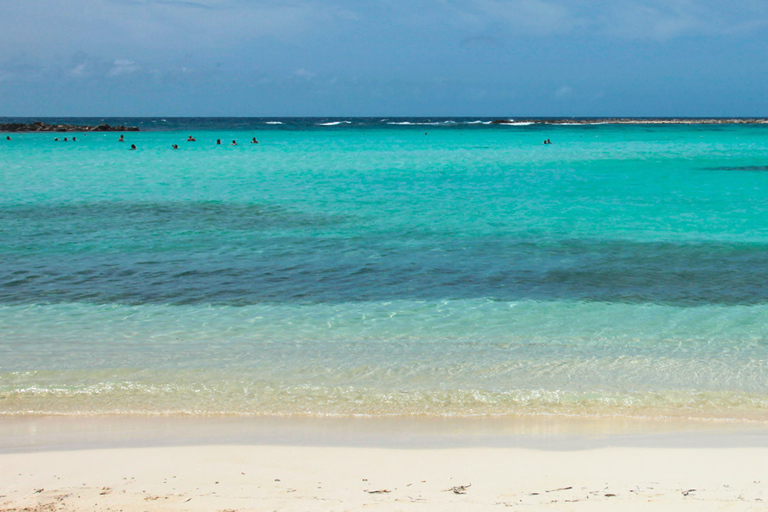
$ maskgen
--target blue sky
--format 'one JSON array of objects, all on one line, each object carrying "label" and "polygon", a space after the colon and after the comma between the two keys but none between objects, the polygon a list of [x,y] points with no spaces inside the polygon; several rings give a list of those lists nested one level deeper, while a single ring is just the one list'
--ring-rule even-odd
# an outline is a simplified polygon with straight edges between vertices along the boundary
[{"label": "blue sky", "polygon": [[0,5],[0,115],[273,116],[619,116],[768,116],[768,3],[763,0],[461,0],[292,0],[1,0]]}]

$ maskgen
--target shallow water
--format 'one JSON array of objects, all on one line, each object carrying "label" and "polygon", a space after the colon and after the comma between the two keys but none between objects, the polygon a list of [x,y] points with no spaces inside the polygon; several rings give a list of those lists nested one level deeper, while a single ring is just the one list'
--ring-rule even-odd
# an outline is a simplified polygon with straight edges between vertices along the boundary
[{"label": "shallow water", "polygon": [[368,415],[465,415],[554,414],[768,419],[768,205],[764,193],[768,185],[768,125],[687,125],[497,126],[485,120],[341,120],[189,120],[139,120],[146,132],[128,133],[122,145],[114,133],[76,134],[78,142],[53,141],[64,134],[13,134],[10,142],[0,139],[0,413],[134,413]]}]

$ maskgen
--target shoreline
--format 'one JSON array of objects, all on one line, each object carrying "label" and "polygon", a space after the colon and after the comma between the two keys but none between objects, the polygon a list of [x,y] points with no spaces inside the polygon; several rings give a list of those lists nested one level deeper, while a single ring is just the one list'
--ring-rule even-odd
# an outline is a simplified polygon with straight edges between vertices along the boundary
[{"label": "shoreline", "polygon": [[[493,421],[376,421],[312,419],[308,421],[243,418],[0,418],[0,482],[0,511],[105,510],[360,510],[488,510],[508,508],[566,510],[763,510],[768,499],[767,481],[768,430],[650,422],[614,425],[590,421],[497,422]],[[35,446],[20,446],[22,436]],[[16,443],[16,450],[8,450],[8,444]]]},{"label": "shoreline", "polygon": [[556,450],[588,449],[613,446],[669,448],[690,447],[768,447],[768,425],[743,422],[716,422],[670,418],[646,419],[619,417],[580,417],[544,416],[427,418],[423,417],[316,417],[246,416],[42,416],[0,416],[0,454],[58,450],[110,449],[167,446],[198,446],[211,444],[337,447],[362,447],[396,449],[439,449],[469,447],[503,448],[510,447]]}]

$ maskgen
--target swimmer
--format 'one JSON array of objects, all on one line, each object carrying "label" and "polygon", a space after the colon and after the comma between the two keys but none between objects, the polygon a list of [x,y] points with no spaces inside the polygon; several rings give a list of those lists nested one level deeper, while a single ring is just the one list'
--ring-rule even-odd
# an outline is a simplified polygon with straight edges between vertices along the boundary
[{"label": "swimmer", "polygon": [[177,144],[173,144],[172,147],[172,149],[176,150],[180,148],[179,147]]},{"label": "swimmer", "polygon": [[7,141],[11,141],[11,137],[9,136],[7,136],[6,139]]},{"label": "swimmer", "polygon": [[124,142],[124,135],[121,134],[118,141],[120,142]]},{"label": "swimmer", "polygon": [[190,135],[187,140],[188,142],[192,142],[196,141],[196,139]]},{"label": "swimmer", "polygon": [[59,138],[57,137],[53,140],[55,141],[59,141]]},{"label": "swimmer", "polygon": [[254,137],[251,142],[251,143],[258,144],[258,142],[256,138]]},{"label": "swimmer", "polygon": [[64,139],[65,142],[69,140],[68,139],[66,136]]},{"label": "swimmer", "polygon": [[72,141],[77,141],[76,137],[74,135],[72,138]]},{"label": "swimmer", "polygon": [[130,150],[136,150],[137,148],[135,144],[131,144]]},{"label": "swimmer", "polygon": [[216,144],[219,145],[221,144],[221,139],[217,139]]},{"label": "swimmer", "polygon": [[234,146],[238,145],[237,144],[236,140],[233,140],[231,145]]}]

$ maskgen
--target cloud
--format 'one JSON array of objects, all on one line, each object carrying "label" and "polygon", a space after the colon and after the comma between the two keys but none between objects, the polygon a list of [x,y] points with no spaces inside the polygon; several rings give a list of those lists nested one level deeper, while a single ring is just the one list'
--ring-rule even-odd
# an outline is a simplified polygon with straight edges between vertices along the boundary
[{"label": "cloud", "polygon": [[563,100],[573,96],[574,92],[571,86],[565,85],[555,90],[555,98],[559,100]]},{"label": "cloud", "polygon": [[663,4],[655,4],[651,2],[626,3],[614,5],[603,20],[603,30],[606,34],[617,37],[629,39],[652,39],[665,40],[684,35],[711,31],[710,16],[699,7],[690,5],[685,2],[678,2],[673,1]]},{"label": "cloud", "polygon": [[0,47],[23,50],[26,55],[48,58],[54,53],[72,53],[80,51],[91,51],[96,44],[104,55],[126,55],[152,52],[159,56],[192,50],[201,53],[221,51],[261,39],[298,40],[305,34],[318,32],[334,20],[353,20],[355,15],[353,10],[314,0],[279,1],[275,0],[209,0],[205,1],[179,0],[72,0],[68,2],[33,2],[18,0],[5,0],[0,6]]},{"label": "cloud", "polygon": [[87,77],[89,73],[88,72],[88,67],[86,63],[80,63],[70,70],[70,74],[75,77]]},{"label": "cloud", "polygon": [[567,36],[571,35],[628,39],[670,40],[677,37],[748,34],[768,25],[768,5],[750,0],[733,0],[727,2],[680,0],[470,0],[461,1],[438,0],[430,14],[431,18],[449,17],[454,27],[475,32],[503,30],[513,36]]},{"label": "cloud", "polygon": [[126,59],[118,59],[114,61],[111,69],[107,73],[106,77],[115,77],[134,73],[140,69],[138,65],[134,62],[130,60]]},{"label": "cloud", "polygon": [[310,71],[303,68],[299,68],[293,72],[293,76],[304,79],[310,79],[315,77],[316,73]]},{"label": "cloud", "polygon": [[168,5],[178,7],[183,7],[201,9],[214,9],[214,6],[204,3],[187,0],[107,0],[114,3],[123,4],[132,4],[136,5],[147,4]]},{"label": "cloud", "polygon": [[544,35],[567,32],[573,28],[584,23],[580,16],[561,3],[539,0],[475,0],[474,7],[490,19],[503,23],[508,27],[518,32],[527,34]]},{"label": "cloud", "polygon": [[605,13],[597,17],[602,33],[611,36],[626,39],[648,39],[664,41],[679,37],[731,35],[747,34],[765,26],[768,13],[765,8],[748,0],[733,0],[727,3],[705,2],[694,2],[690,0],[626,0],[613,2]]},{"label": "cloud", "polygon": [[449,24],[456,28],[475,31],[491,28],[502,28],[506,31],[510,30],[517,35],[534,35],[539,36],[565,32],[583,22],[565,3],[551,0],[469,0],[461,2],[445,0],[438,0],[434,9],[428,11],[431,18],[447,17]]},{"label": "cloud", "polygon": [[471,37],[467,37],[461,40],[460,45],[463,48],[499,48],[503,47],[503,44],[498,38],[489,36],[475,36]]}]

